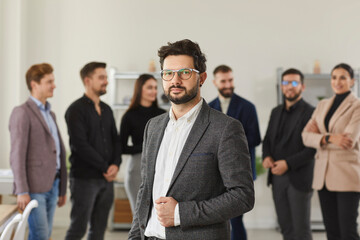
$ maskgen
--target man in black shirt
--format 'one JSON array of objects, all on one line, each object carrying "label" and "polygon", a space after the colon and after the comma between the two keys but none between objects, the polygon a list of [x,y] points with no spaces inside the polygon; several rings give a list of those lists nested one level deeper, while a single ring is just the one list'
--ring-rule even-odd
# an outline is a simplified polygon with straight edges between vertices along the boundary
[{"label": "man in black shirt", "polygon": [[66,240],[81,239],[85,234],[88,223],[90,223],[90,229],[88,235],[88,239],[103,240],[109,212],[112,205],[114,195],[113,190],[113,182],[118,172],[121,159],[117,132],[112,110],[108,105],[100,101],[100,96],[106,93],[107,82],[106,63],[90,62],[81,69],[80,74],[85,87],[85,94],[70,105],[66,112],[65,117],[67,123],[70,140],[71,155],[70,158],[71,165],[70,178],[70,185],[72,206],[71,215],[71,224],[66,236]]},{"label": "man in black shirt", "polygon": [[302,73],[295,69],[288,69],[282,75],[281,88],[285,99],[284,104],[278,106],[272,110],[269,124],[263,144],[263,166],[269,169],[268,184],[272,184],[273,197],[279,224],[285,240],[307,240],[312,239],[310,224],[310,209],[312,193],[312,184],[315,149],[305,147],[302,141],[301,133],[311,116],[314,108],[302,99],[302,92],[305,88],[304,83],[304,77]]}]

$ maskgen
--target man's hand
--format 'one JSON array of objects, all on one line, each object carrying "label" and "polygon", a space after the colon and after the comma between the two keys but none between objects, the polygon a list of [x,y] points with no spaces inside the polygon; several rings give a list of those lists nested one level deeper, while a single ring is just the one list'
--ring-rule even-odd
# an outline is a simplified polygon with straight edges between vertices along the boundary
[{"label": "man's hand", "polygon": [[175,208],[178,202],[173,198],[171,197],[160,197],[154,202],[156,203],[155,207],[160,224],[165,227],[172,227],[174,226],[174,222]]},{"label": "man's hand", "polygon": [[272,174],[277,175],[282,175],[288,170],[288,166],[286,161],[284,160],[279,160],[275,162],[274,161],[274,166],[271,170]]},{"label": "man's hand", "polygon": [[265,157],[262,163],[262,164],[264,168],[270,168],[274,167],[274,161],[272,157],[268,156],[266,157]]},{"label": "man's hand", "polygon": [[61,207],[65,205],[66,201],[66,195],[62,196],[59,196],[58,198],[58,202],[57,203],[58,207]]},{"label": "man's hand", "polygon": [[17,195],[17,204],[19,209],[23,211],[27,205],[31,200],[30,196],[28,195],[30,194],[25,194],[21,195]]},{"label": "man's hand", "polygon": [[113,164],[109,166],[106,173],[103,173],[103,175],[108,182],[110,182],[114,181],[117,175],[119,168],[114,164]]}]

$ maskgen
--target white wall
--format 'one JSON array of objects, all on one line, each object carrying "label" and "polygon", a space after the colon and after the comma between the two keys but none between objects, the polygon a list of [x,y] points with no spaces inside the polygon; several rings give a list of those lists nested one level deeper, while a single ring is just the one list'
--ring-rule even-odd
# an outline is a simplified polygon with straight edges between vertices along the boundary
[{"label": "white wall", "polygon": [[41,62],[49,62],[54,66],[57,87],[54,97],[50,100],[56,113],[62,134],[67,143],[66,125],[63,116],[68,105],[83,93],[83,87],[79,77],[79,70],[86,63],[93,60],[104,61],[122,71],[147,71],[150,59],[158,60],[157,49],[168,42],[188,38],[198,42],[207,56],[209,79],[201,91],[206,100],[211,100],[217,93],[211,82],[213,68],[220,64],[228,64],[234,69],[236,92],[255,103],[260,120],[262,136],[264,135],[270,111],[276,105],[276,67],[295,67],[305,72],[311,72],[315,60],[319,60],[323,72],[328,72],[335,64],[344,61],[356,68],[360,68],[360,37],[358,25],[360,21],[360,0],[307,0],[297,1],[291,0],[255,1],[233,0],[224,1],[210,0],[206,1],[126,0],[27,0],[0,0],[0,61],[0,78],[1,84],[0,105],[2,112],[0,119],[0,168],[8,167],[9,146],[8,121],[11,109],[24,101],[28,95],[25,85],[24,74],[30,65]]}]

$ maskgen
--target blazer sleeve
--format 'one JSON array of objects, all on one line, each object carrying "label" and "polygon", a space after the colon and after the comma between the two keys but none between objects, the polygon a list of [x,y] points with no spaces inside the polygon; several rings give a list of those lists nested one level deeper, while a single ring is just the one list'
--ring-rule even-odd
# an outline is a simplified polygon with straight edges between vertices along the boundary
[{"label": "blazer sleeve", "polygon": [[260,133],[258,119],[256,109],[254,105],[250,105],[248,108],[248,117],[245,125],[244,128],[248,143],[249,147],[254,147],[258,146],[261,142],[261,138]]},{"label": "blazer sleeve", "polygon": [[[328,134],[326,133],[321,133],[323,132],[318,133],[312,132],[308,129],[311,125],[315,124],[318,126],[322,123],[320,123],[316,120],[319,119],[320,112],[322,108],[323,107],[322,102],[320,102],[313,113],[312,116],[304,128],[302,132],[302,136],[303,142],[305,146],[317,149],[328,149],[337,150],[341,150],[343,149],[332,143],[324,145],[321,145],[321,141],[324,136]],[[353,124],[356,122],[356,116],[353,120]],[[357,128],[353,125],[352,125],[352,127],[353,127]]]},{"label": "blazer sleeve", "polygon": [[10,163],[14,177],[14,181],[15,185],[14,194],[17,194],[25,192],[29,192],[29,186],[27,180],[27,173],[26,169],[27,165],[27,161],[28,137],[30,129],[30,120],[24,109],[20,107],[16,107],[11,114],[9,123],[9,127],[11,142]]},{"label": "blazer sleeve", "polygon": [[309,130],[310,126],[316,124],[318,127],[318,124],[316,120],[319,114],[320,114],[320,110],[319,109],[321,108],[320,103],[319,103],[312,115],[310,119],[304,128],[302,132],[302,136],[303,142],[305,146],[310,147],[317,149],[321,148],[321,140],[325,134],[321,133],[310,132]]},{"label": "blazer sleeve", "polygon": [[354,107],[353,112],[351,116],[351,118],[349,122],[345,128],[344,133],[349,133],[353,141],[352,148],[354,148],[355,144],[358,143],[360,136],[360,102],[358,101],[356,101],[356,107]]},{"label": "blazer sleeve", "polygon": [[243,214],[251,210],[254,204],[254,190],[251,167],[250,157],[244,131],[238,120],[233,120],[228,122],[221,135],[217,154],[218,162],[218,166],[226,191],[218,196],[213,198],[201,201],[191,201],[179,202],[179,208],[181,227],[184,228],[204,225],[208,225],[226,221],[232,218]]}]

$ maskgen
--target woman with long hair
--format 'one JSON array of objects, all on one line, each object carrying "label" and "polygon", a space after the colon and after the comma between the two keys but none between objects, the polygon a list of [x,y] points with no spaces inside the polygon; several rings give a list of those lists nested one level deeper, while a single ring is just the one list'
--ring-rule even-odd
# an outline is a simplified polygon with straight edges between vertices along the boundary
[{"label": "woman with long hair", "polygon": [[341,63],[334,67],[331,73],[331,86],[335,95],[331,98],[320,101],[315,110],[311,118],[305,127],[302,134],[304,144],[317,150],[314,169],[313,188],[318,191],[323,218],[328,240],[359,240],[359,235],[357,229],[357,224],[358,210],[360,195],[360,154],[359,150],[360,136],[360,101],[355,95],[351,93],[351,89],[354,85],[354,73],[352,68],[348,64]]},{"label": "woman with long hair", "polygon": [[[127,173],[125,176],[125,188],[131,207],[133,214],[135,213],[136,199],[141,181],[141,173],[140,169],[141,165],[141,156],[144,130],[147,122],[150,119],[165,112],[166,111],[158,107],[157,100],[157,82],[153,75],[147,74],[142,74],[136,81],[133,96],[130,105],[126,112],[122,118],[120,129],[120,136],[122,151],[123,154],[131,154],[131,159],[129,159],[127,167]],[[131,138],[132,146],[128,145],[129,136]]]}]

